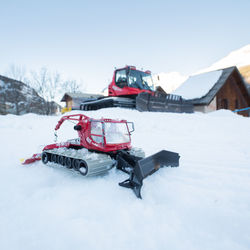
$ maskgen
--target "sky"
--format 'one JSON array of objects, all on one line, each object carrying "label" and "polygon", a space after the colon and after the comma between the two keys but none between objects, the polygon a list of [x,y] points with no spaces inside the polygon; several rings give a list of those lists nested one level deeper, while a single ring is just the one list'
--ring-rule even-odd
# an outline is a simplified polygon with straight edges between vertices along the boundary
[{"label": "sky", "polygon": [[81,80],[83,84],[82,89],[89,92],[98,92],[108,85],[112,78],[114,69],[128,65],[133,65],[139,68],[148,69],[155,73],[177,71],[184,75],[188,75],[208,66],[225,56],[232,51],[240,48],[250,43],[250,0],[231,1],[231,0],[190,1],[135,0],[75,1],[77,0],[65,1],[50,0],[36,1],[0,0],[1,11],[0,32],[0,74],[6,74],[11,64],[26,68],[27,72],[45,67],[52,71],[58,71],[65,78]]}]

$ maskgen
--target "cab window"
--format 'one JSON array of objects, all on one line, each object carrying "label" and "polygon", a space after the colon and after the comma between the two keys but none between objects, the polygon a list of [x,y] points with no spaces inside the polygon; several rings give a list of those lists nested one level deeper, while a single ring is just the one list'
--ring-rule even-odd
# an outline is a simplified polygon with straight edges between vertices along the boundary
[{"label": "cab window", "polygon": [[97,121],[92,121],[91,124],[91,138],[97,143],[103,143],[103,136],[102,123]]},{"label": "cab window", "polygon": [[130,142],[130,138],[128,128],[126,123],[118,123],[106,122],[105,125],[105,133],[106,143],[109,144],[117,144],[126,143]]},{"label": "cab window", "polygon": [[126,70],[124,69],[125,70],[120,70],[116,72],[116,79],[115,77],[116,85],[121,88],[122,88],[127,85],[127,79]]}]

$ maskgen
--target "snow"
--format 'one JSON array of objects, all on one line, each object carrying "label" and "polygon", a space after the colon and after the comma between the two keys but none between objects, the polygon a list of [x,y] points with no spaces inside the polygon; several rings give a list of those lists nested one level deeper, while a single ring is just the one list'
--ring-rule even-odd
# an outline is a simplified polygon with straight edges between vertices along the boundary
[{"label": "snow", "polygon": [[4,88],[5,87],[5,83],[1,80],[0,81],[0,87]]},{"label": "snow", "polygon": [[220,60],[216,62],[210,66],[197,72],[198,74],[202,73],[219,69],[221,69],[233,66],[241,67],[243,66],[250,65],[250,44],[247,45],[237,50],[231,52],[226,56]]},{"label": "snow", "polygon": [[[199,75],[204,73],[213,71],[233,66],[241,67],[243,66],[250,65],[250,44],[247,45],[237,50],[231,52],[226,56],[218,61],[214,63],[210,66],[193,73],[192,73],[190,77],[194,76],[195,75]],[[174,91],[184,83],[188,78],[189,77],[185,76],[178,72],[169,72],[167,73],[162,73],[154,75],[153,78],[154,81],[157,86],[161,86],[168,93],[174,93]],[[158,81],[158,77],[159,75],[159,79]]]},{"label": "snow", "polygon": [[184,98],[187,99],[193,99],[200,98],[206,95],[219,79],[222,73],[222,70],[217,70],[219,71],[214,71],[192,76],[187,79],[182,85],[173,92],[173,94],[180,95]]},{"label": "snow", "polygon": [[31,88],[25,85],[23,85],[22,88],[21,92],[28,98],[26,99],[32,99],[34,97],[34,93],[32,92],[35,91]]},{"label": "snow", "polygon": [[167,73],[161,73],[153,75],[153,80],[156,86],[161,86],[167,93],[171,93],[181,85],[188,77],[183,75],[178,72],[171,72]]},{"label": "snow", "polygon": [[[147,156],[164,149],[180,153],[180,166],[176,168],[163,168],[144,180],[142,191],[143,200],[137,199],[131,190],[120,187],[117,183],[127,179],[126,174],[113,169],[106,175],[92,178],[85,178],[79,174],[62,167],[44,165],[40,162],[25,167],[19,163],[19,158],[28,157],[37,152],[44,145],[53,143],[54,128],[60,116],[42,116],[30,114],[21,116],[8,115],[0,117],[1,159],[0,172],[0,250],[16,250],[21,249],[30,250],[59,249],[57,250],[80,249],[181,249],[191,250],[210,249],[245,250],[250,248],[250,152],[249,148],[250,134],[250,119],[225,110],[204,114],[200,113],[188,114],[158,113],[140,112],[132,110],[110,108],[84,113],[94,118],[126,119],[135,123],[135,131],[132,136],[133,145],[144,149]],[[72,129],[73,124],[66,121],[58,132],[58,141],[75,138],[77,133]]]}]

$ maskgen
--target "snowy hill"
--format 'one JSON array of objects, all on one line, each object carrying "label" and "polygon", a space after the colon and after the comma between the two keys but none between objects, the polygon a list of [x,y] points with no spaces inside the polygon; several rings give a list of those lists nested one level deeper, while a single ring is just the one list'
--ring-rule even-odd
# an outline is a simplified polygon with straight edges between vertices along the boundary
[{"label": "snowy hill", "polygon": [[[242,74],[246,80],[246,82],[250,82],[250,44],[249,44],[237,50],[233,51],[223,58],[210,66],[204,69],[202,69],[190,75],[194,75],[201,74],[207,72],[225,68],[232,66],[237,66]],[[158,85],[159,85],[163,87],[166,92],[171,93],[176,89],[183,83],[188,79],[188,76],[184,76],[182,75],[178,72],[172,72],[168,73],[161,73],[153,76],[157,86]]]},{"label": "snowy hill", "polygon": [[237,50],[233,51],[226,56],[220,60],[216,62],[209,67],[196,72],[196,74],[199,74],[205,72],[211,71],[228,67],[232,66],[236,66],[239,68],[243,66],[250,65],[250,44],[249,44]]},{"label": "snowy hill", "polygon": [[250,65],[246,65],[248,66],[243,66],[239,68],[240,73],[241,73],[244,78],[246,83],[247,83],[247,87],[250,95]]},{"label": "snowy hill", "polygon": [[46,114],[53,114],[57,112],[59,105],[54,102],[48,102],[38,95],[34,89],[22,82],[0,75],[0,114],[18,114],[16,115],[29,113]]},{"label": "snowy hill", "polygon": [[[189,114],[159,113],[141,112],[116,108],[86,112],[91,117],[123,118],[135,122],[135,131],[132,136],[133,145],[144,149],[147,156],[164,149],[180,153],[180,166],[176,168],[162,168],[153,175],[144,180],[142,191],[143,200],[137,199],[131,190],[119,187],[118,182],[123,181],[128,175],[112,169],[107,175],[88,179],[67,169],[56,166],[48,166],[38,162],[30,166],[22,166],[18,160],[39,151],[39,147],[53,142],[53,130],[60,116],[42,116],[31,114],[20,116],[8,115],[0,117],[1,158],[0,171],[0,250],[34,249],[38,250],[51,249],[55,250],[106,249],[129,249],[160,250],[164,249],[187,250],[222,250],[245,250],[250,248],[250,212],[250,152],[249,148],[250,134],[250,119],[235,114],[229,111],[222,110],[206,114],[199,113]],[[59,131],[59,141],[75,137],[72,123],[65,123]]]},{"label": "snowy hill", "polygon": [[156,86],[161,86],[167,93],[171,93],[183,83],[188,77],[186,76],[181,75],[179,72],[171,72],[169,73],[160,73],[153,76],[153,80]]}]

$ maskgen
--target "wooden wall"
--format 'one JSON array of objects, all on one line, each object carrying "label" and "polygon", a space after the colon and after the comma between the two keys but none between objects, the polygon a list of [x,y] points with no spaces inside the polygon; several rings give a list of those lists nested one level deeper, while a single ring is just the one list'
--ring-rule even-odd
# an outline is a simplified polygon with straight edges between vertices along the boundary
[{"label": "wooden wall", "polygon": [[72,98],[68,96],[66,96],[65,100],[66,98],[66,107],[68,108],[72,108],[73,102]]},{"label": "wooden wall", "polygon": [[[244,88],[242,88],[242,84],[241,80],[238,75],[234,72],[227,80],[223,87],[220,89],[216,96],[217,109],[228,109],[232,110],[244,108],[248,107],[249,104],[249,100],[248,100]],[[244,116],[248,116],[248,112],[238,112]]]}]

